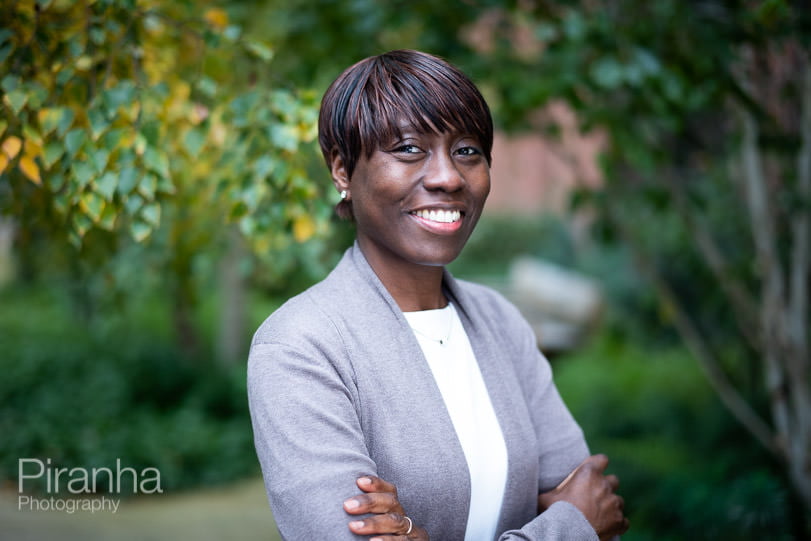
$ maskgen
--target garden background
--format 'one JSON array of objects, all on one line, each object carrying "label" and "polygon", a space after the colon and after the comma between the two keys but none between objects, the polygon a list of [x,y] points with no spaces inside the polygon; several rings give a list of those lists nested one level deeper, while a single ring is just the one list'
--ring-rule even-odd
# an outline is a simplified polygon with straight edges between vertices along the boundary
[{"label": "garden background", "polygon": [[[332,216],[337,199],[315,143],[317,107],[325,87],[346,66],[366,56],[397,48],[417,48],[446,57],[471,76],[490,102],[500,137],[493,164],[494,197],[468,247],[451,268],[456,275],[500,286],[506,281],[515,258],[529,254],[598,282],[605,303],[598,321],[573,347],[549,352],[561,392],[586,433],[593,451],[609,454],[633,526],[623,539],[803,539],[811,535],[811,381],[809,377],[809,286],[811,259],[811,16],[803,0],[374,1],[4,0],[0,12],[0,484],[3,522],[15,538],[104,538],[184,538],[214,516],[220,529],[207,529],[216,538],[273,539],[272,522],[266,523],[245,393],[245,360],[252,331],[278,304],[325,275],[352,239],[352,227]],[[20,457],[49,458],[61,467],[134,466],[159,468],[164,494],[124,499],[122,517],[30,513],[14,510]],[[167,505],[165,537],[143,533]]]}]

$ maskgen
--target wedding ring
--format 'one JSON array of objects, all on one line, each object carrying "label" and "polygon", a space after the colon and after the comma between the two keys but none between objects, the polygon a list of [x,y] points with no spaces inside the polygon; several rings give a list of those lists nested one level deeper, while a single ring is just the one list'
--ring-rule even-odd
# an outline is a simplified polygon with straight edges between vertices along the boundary
[{"label": "wedding ring", "polygon": [[411,519],[407,516],[404,516],[405,520],[407,520],[409,524],[408,530],[406,531],[404,535],[409,535],[412,531],[413,527],[413,523]]}]

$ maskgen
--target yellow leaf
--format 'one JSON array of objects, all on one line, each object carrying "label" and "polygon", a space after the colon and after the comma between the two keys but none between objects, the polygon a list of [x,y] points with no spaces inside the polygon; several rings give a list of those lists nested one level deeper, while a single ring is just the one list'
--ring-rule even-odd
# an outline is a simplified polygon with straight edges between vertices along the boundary
[{"label": "yellow leaf", "polygon": [[33,140],[31,139],[26,139],[24,145],[25,149],[24,154],[33,158],[42,155],[43,151],[42,146]]},{"label": "yellow leaf", "polygon": [[32,157],[26,154],[20,158],[19,167],[26,177],[37,185],[41,185],[41,180],[39,168]]},{"label": "yellow leaf", "polygon": [[226,12],[222,9],[217,8],[213,8],[206,11],[204,15],[204,19],[210,24],[214,27],[220,30],[224,29],[228,24],[228,16]]},{"label": "yellow leaf", "polygon": [[21,149],[22,145],[22,141],[18,137],[14,136],[9,136],[2,144],[2,149],[5,154],[10,160],[15,158]]},{"label": "yellow leaf", "polygon": [[302,214],[295,218],[293,225],[293,236],[297,242],[302,243],[311,238],[315,232],[315,224],[310,216],[306,214]]},{"label": "yellow leaf", "polygon": [[90,56],[86,55],[82,55],[76,60],[75,67],[80,71],[86,71],[90,69],[93,64],[93,60]]},{"label": "yellow leaf", "polygon": [[4,153],[0,153],[0,174],[5,170],[9,162],[8,158]]}]

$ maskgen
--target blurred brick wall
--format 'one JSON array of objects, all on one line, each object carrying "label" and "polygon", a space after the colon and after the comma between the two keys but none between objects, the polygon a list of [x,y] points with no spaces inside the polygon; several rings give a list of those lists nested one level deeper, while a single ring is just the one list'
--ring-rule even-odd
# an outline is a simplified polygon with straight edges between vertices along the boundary
[{"label": "blurred brick wall", "polygon": [[[576,118],[570,109],[562,103],[552,103],[534,116],[531,123],[539,128],[535,132],[509,135],[499,132],[495,136],[491,174],[492,186],[485,212],[496,214],[512,213],[531,214],[542,212],[563,213],[567,208],[571,190],[579,184],[596,187],[602,183],[597,161],[599,153],[604,146],[605,138],[601,133],[584,134],[579,131]],[[557,136],[543,136],[543,126],[557,125]]]}]

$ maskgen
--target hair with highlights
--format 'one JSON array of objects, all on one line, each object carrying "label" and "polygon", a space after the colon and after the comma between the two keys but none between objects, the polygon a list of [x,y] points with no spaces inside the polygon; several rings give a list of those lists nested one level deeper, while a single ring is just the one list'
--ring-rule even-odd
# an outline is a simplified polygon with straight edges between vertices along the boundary
[{"label": "hair with highlights", "polygon": [[[488,164],[490,164],[493,139],[493,124],[489,108],[480,92],[465,74],[441,58],[414,50],[397,50],[364,59],[346,69],[328,88],[322,100],[319,118],[319,143],[328,168],[335,153],[340,156],[350,179],[362,152],[368,159],[382,141],[390,141],[400,136],[400,126],[403,121],[424,132],[456,132],[468,134],[478,140]],[[352,218],[351,205],[348,201],[341,201],[335,210],[341,217]]]}]

